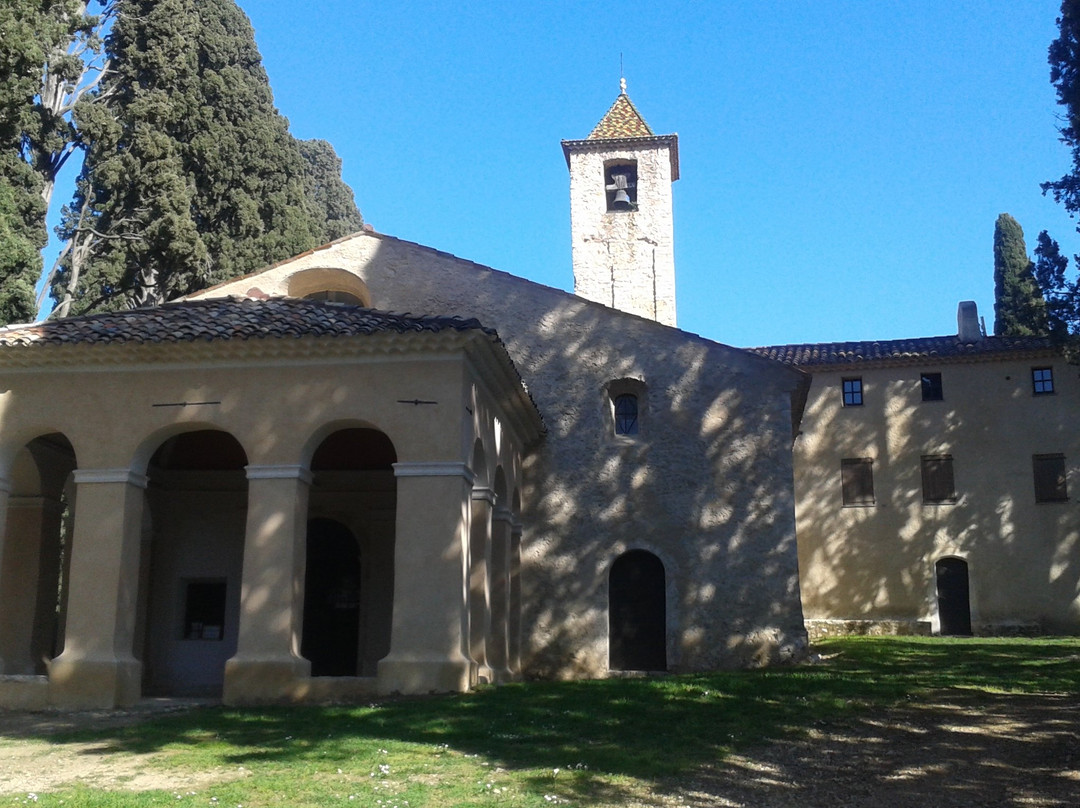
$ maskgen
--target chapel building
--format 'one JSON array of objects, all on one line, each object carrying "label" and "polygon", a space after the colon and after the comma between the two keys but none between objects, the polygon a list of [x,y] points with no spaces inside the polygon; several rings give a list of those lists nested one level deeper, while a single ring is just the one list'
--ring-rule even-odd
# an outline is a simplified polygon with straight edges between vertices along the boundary
[{"label": "chapel building", "polygon": [[796,367],[676,329],[671,184],[679,175],[676,135],[654,135],[623,89],[587,139],[562,143],[570,172],[575,295],[367,229],[250,275],[161,306],[0,329],[0,706],[119,707],[146,695],[211,695],[231,704],[359,699],[375,694],[451,691],[523,677],[598,677],[629,671],[695,671],[799,659],[807,647],[799,588],[792,450],[810,378]]}]

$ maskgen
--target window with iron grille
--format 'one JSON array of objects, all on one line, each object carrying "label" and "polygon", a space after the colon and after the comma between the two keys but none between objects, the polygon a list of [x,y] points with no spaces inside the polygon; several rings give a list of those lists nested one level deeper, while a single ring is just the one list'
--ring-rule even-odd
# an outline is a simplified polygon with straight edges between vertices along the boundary
[{"label": "window with iron grille", "polygon": [[852,458],[841,460],[842,497],[844,506],[866,506],[875,504],[874,486],[873,481],[872,458]]},{"label": "window with iron grille", "polygon": [[942,455],[924,455],[921,459],[921,471],[924,503],[933,504],[942,504],[955,503],[957,499],[954,477],[953,458],[950,454]]},{"label": "window with iron grille", "polygon": [[1068,500],[1065,458],[1064,454],[1042,454],[1033,456],[1033,471],[1036,502],[1060,502]]},{"label": "window with iron grille", "polygon": [[638,400],[636,394],[620,394],[614,399],[615,432],[619,435],[634,435],[638,433],[639,426],[638,421]]}]

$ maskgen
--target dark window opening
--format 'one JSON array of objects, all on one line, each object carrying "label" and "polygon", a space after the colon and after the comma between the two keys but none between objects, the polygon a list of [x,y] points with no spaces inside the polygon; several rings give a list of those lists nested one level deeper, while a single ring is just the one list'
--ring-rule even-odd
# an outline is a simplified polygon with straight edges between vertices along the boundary
[{"label": "dark window opening", "polygon": [[618,162],[605,165],[605,186],[608,211],[633,211],[638,209],[637,202],[637,167],[635,162]]},{"label": "dark window opening", "polygon": [[349,292],[334,290],[327,290],[323,291],[319,291],[306,295],[304,299],[316,301],[343,303],[353,305],[363,305],[363,301],[355,295]]},{"label": "dark window opening", "polygon": [[955,503],[957,499],[955,487],[953,464],[953,459],[951,455],[928,455],[921,458],[921,471],[924,503],[936,504],[945,503]]},{"label": "dark window opening", "polygon": [[1043,368],[1034,368],[1032,371],[1033,393],[1036,395],[1045,395],[1054,393],[1054,389],[1053,372],[1052,368],[1047,367]]},{"label": "dark window opening", "polygon": [[1035,495],[1036,502],[1060,502],[1068,500],[1065,458],[1062,454],[1033,455],[1033,464]]},{"label": "dark window opening", "polygon": [[863,391],[861,378],[848,378],[842,380],[843,404],[845,407],[850,406],[861,406],[863,403]]},{"label": "dark window opening", "polygon": [[621,394],[614,399],[615,431],[617,435],[637,435],[639,430],[638,417],[638,400],[636,395],[630,394]]},{"label": "dark window opening", "polygon": [[923,373],[921,376],[921,389],[923,401],[939,401],[943,400],[943,390],[941,373]]},{"label": "dark window opening", "polygon": [[842,497],[844,506],[858,506],[875,505],[872,465],[874,461],[870,458],[841,459]]},{"label": "dark window opening", "polygon": [[226,583],[223,579],[209,581],[188,581],[186,585],[185,598],[183,638],[191,640],[212,640],[219,641],[224,638],[225,607],[226,599]]}]

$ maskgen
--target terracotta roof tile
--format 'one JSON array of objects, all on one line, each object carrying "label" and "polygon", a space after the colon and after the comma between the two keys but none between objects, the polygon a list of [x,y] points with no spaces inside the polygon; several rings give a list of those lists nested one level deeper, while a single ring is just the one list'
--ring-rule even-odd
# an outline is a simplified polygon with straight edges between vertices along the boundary
[{"label": "terracotta roof tile", "polygon": [[56,344],[167,343],[315,336],[328,337],[369,335],[379,333],[432,332],[477,329],[494,336],[494,330],[483,327],[477,320],[443,316],[418,316],[390,313],[352,305],[289,298],[251,299],[234,297],[176,302],[156,307],[85,315],[41,323],[0,328],[0,347]]},{"label": "terracotta roof tile", "polygon": [[956,358],[987,358],[997,355],[1021,352],[1043,352],[1054,349],[1048,337],[986,337],[977,342],[969,343],[961,342],[957,336],[947,336],[891,340],[781,345],[748,349],[756,354],[800,367],[834,366],[870,362],[897,363]]},{"label": "terracotta roof tile", "polygon": [[625,92],[621,92],[611,107],[588,136],[587,140],[633,138],[638,137],[654,137],[654,133],[637,110]]}]

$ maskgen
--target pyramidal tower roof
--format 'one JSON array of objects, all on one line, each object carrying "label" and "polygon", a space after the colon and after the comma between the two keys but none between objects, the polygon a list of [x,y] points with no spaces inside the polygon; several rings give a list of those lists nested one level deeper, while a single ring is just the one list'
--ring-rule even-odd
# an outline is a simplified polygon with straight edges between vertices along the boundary
[{"label": "pyramidal tower roof", "polygon": [[655,134],[633,104],[626,93],[626,84],[625,79],[620,79],[620,85],[621,91],[614,103],[588,136],[587,140],[633,138],[640,137],[653,137]]},{"label": "pyramidal tower roof", "polygon": [[563,140],[562,145],[568,168],[571,161],[571,153],[606,151],[614,148],[667,147],[671,165],[671,181],[679,179],[678,135],[656,135],[627,96],[625,79],[620,79],[620,95],[587,137],[582,140]]}]

